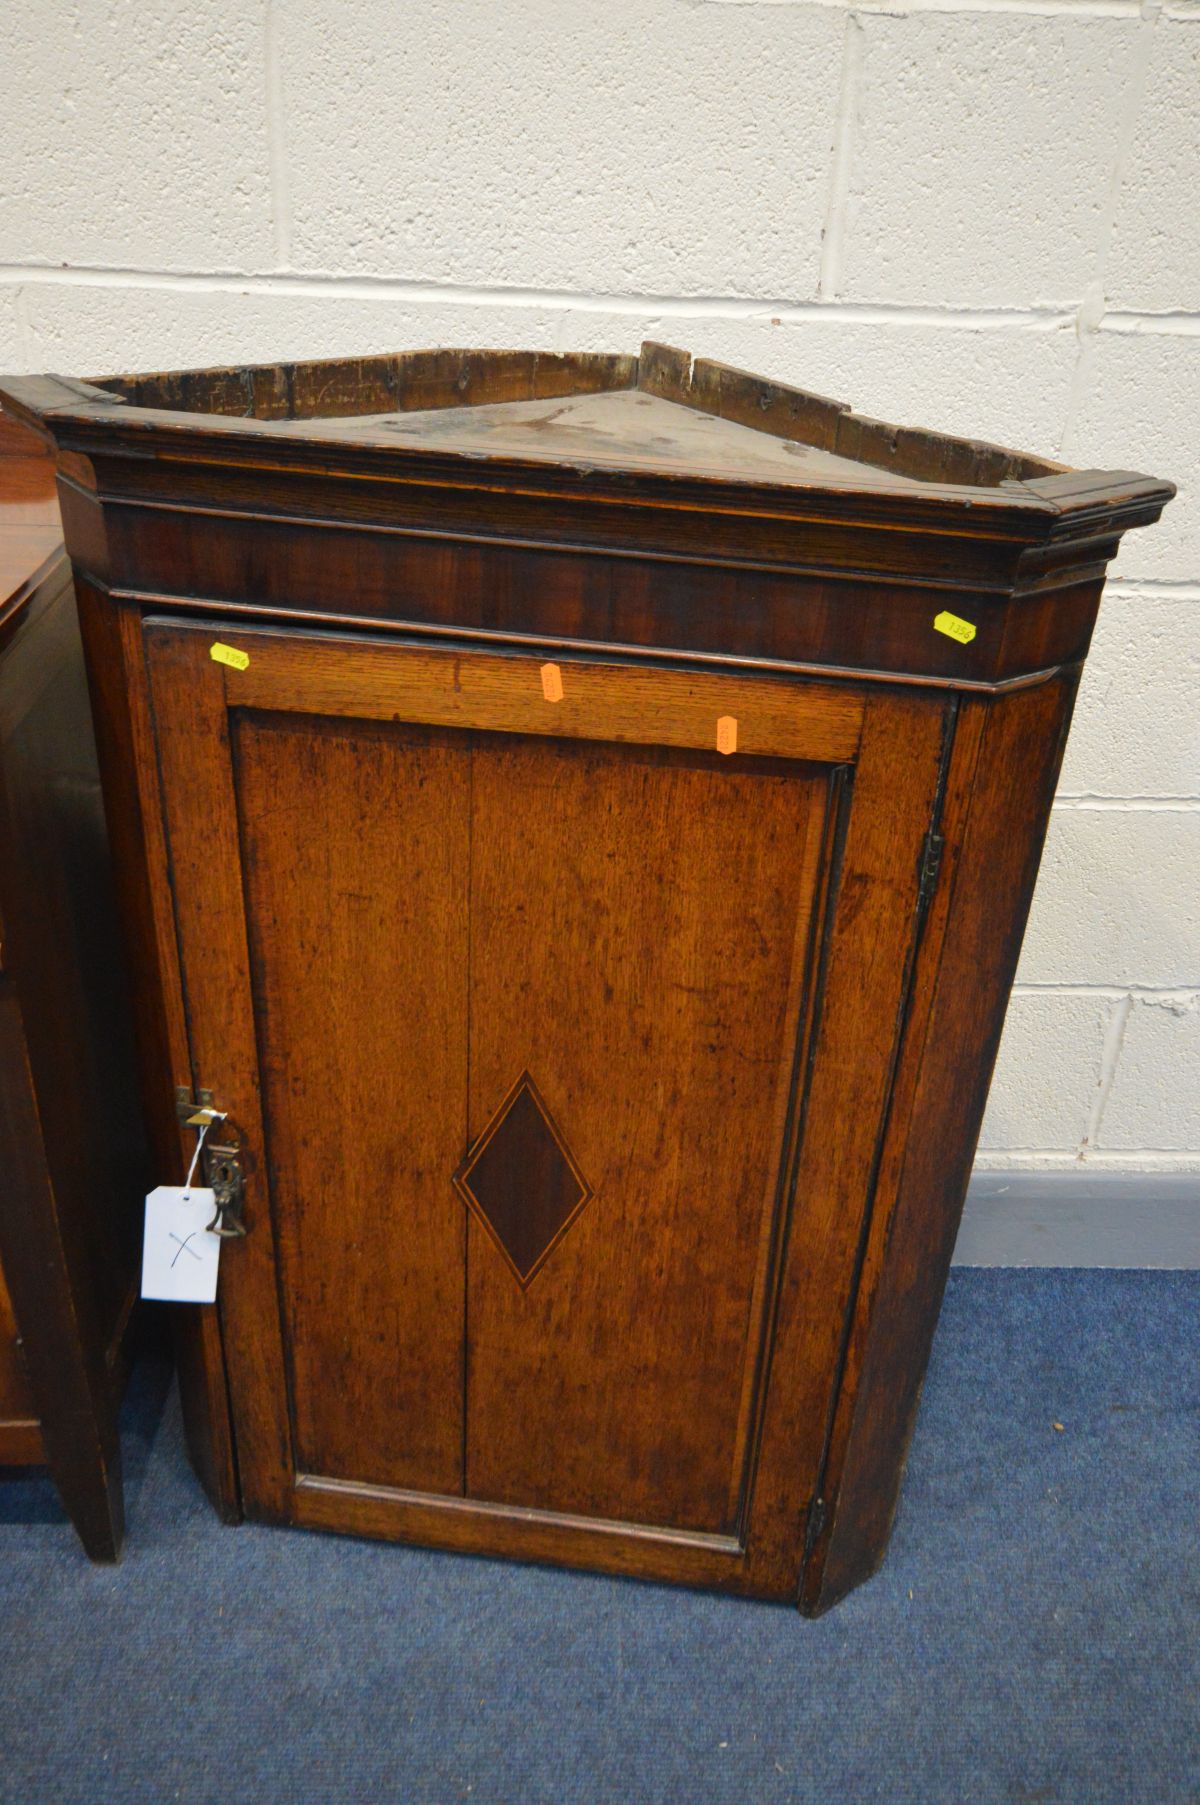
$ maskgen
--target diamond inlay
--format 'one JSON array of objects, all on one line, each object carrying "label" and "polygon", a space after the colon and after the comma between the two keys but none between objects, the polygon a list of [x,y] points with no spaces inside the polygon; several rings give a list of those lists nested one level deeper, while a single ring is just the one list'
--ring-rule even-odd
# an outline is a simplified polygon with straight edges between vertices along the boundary
[{"label": "diamond inlay", "polygon": [[528,1284],[592,1194],[528,1072],[524,1072],[452,1179],[458,1192],[494,1240],[523,1288]]}]

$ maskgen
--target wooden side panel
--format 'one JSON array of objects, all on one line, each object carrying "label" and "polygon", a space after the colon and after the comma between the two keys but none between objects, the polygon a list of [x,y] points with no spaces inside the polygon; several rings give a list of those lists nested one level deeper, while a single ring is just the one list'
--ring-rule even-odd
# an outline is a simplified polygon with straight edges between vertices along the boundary
[{"label": "wooden side panel", "polygon": [[[474,757],[471,901],[471,1137],[480,1137],[522,1073],[528,1071],[589,1196],[525,1287],[488,1232],[472,1219],[468,1275],[467,1494],[475,1499],[717,1534],[734,1533],[739,1513],[748,1419],[796,1050],[804,966],[829,776],[813,766],[480,736]],[[517,1105],[491,1143],[519,1142],[483,1197],[501,1227],[529,1210],[504,1192],[554,1163],[568,1209],[579,1192],[532,1104]]]},{"label": "wooden side panel", "polygon": [[140,1212],[147,1170],[138,1102],[127,986],[120,946],[85,675],[69,573],[64,566],[53,589],[33,602],[0,659],[0,889],[8,939],[6,959],[21,1000],[48,1161],[76,1279],[85,1333],[106,1349],[131,1306],[140,1251]]},{"label": "wooden side panel", "polygon": [[0,1430],[17,1421],[36,1420],[36,1412],[20,1347],[20,1338],[12,1302],[2,1268],[0,1268]]},{"label": "wooden side panel", "polygon": [[[86,1289],[80,1289],[70,1260],[69,1226],[65,1234],[46,1162],[43,1132],[20,1008],[12,986],[0,986],[0,1165],[4,1172],[3,1207],[0,1211],[0,1255],[9,1285],[26,1307],[25,1355],[32,1393],[40,1400],[43,1448],[64,1503],[88,1554],[95,1560],[117,1560],[124,1535],[124,1510],[115,1400],[104,1347],[98,1339]],[[23,1459],[37,1451],[27,1444]]]},{"label": "wooden side panel", "polygon": [[[136,1093],[131,1034],[82,655],[68,572],[64,564],[29,601],[0,652],[0,899],[6,930],[0,1062],[0,1256],[23,1340],[25,1369],[46,1459],[86,1548],[96,1559],[116,1559],[123,1531],[116,1424],[117,1353],[137,1289],[138,1227],[147,1171]],[[38,1451],[26,1434],[25,1459]]]},{"label": "wooden side panel", "polygon": [[949,709],[932,698],[882,696],[868,707],[823,965],[824,982],[795,1180],[794,1203],[774,1335],[767,1400],[750,1521],[749,1566],[757,1584],[778,1594],[800,1583],[803,1531],[793,1503],[794,1474],[820,1468],[844,1345],[844,1324],[855,1293],[863,1235],[875,1184],[886,1105],[898,1053],[916,935],[920,865],[938,792]]},{"label": "wooden side panel", "polygon": [[[38,1412],[29,1379],[20,1331],[2,1266],[0,1264],[0,1466],[44,1464],[47,1458]],[[13,1074],[0,1074],[0,1082],[14,1082]],[[28,1197],[22,1193],[17,1200],[22,1208],[28,1203]],[[6,988],[0,975],[0,991]]]},{"label": "wooden side panel", "polygon": [[151,373],[106,379],[104,390],[141,408],[170,409],[271,420],[307,420],[381,412],[443,408],[628,387],[636,378],[637,358],[628,355],[439,349],[354,359],[227,367],[179,372]]},{"label": "wooden side panel", "polygon": [[946,845],[943,872],[916,965],[904,1053],[898,1073],[827,1472],[829,1513],[805,1576],[802,1605],[812,1613],[826,1609],[873,1571],[884,1553],[940,1301],[945,1283],[1040,858],[1075,693],[1074,673],[1034,689],[994,701],[963,702],[948,777],[942,827]]},{"label": "wooden side panel", "polygon": [[465,1134],[469,750],[461,736],[285,716],[237,715],[234,722],[235,764],[272,1202],[278,1244],[298,1468],[311,1474],[444,1492],[460,1491],[462,1467],[463,1269],[467,1223],[449,1182]]}]

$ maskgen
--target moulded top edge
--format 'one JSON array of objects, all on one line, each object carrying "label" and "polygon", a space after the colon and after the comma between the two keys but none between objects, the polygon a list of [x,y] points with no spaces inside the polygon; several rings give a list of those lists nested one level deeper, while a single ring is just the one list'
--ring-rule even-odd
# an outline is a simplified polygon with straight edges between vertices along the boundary
[{"label": "moulded top edge", "polygon": [[1127,472],[1084,472],[996,445],[865,418],[843,403],[648,342],[638,356],[510,351],[436,350],[357,359],[187,370],[84,381],[54,376],[0,378],[0,397],[57,439],[98,434],[147,445],[255,446],[315,458],[350,458],[356,468],[397,469],[414,462],[547,471],[649,482],[659,479],[746,491],[817,491],[885,498],[902,508],[941,501],[1051,516],[1128,508],[1128,525],[1151,517],[1175,493],[1172,485]]}]

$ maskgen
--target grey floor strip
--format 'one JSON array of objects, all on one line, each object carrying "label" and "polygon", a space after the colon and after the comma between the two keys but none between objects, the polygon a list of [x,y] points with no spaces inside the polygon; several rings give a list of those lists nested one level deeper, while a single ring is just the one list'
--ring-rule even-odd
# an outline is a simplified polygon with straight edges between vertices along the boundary
[{"label": "grey floor strip", "polygon": [[953,1260],[959,1265],[976,1266],[1200,1269],[1200,1173],[1121,1173],[1092,1171],[1009,1173],[984,1172],[973,1175]]}]

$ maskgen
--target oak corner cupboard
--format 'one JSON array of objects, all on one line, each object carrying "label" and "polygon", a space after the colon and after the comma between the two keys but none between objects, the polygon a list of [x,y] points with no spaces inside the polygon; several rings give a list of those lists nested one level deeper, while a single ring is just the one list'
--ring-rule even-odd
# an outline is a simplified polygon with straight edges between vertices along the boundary
[{"label": "oak corner cupboard", "polygon": [[101,379],[7,379],[6,399],[54,439],[140,1011],[144,1081],[162,1178],[178,1179],[191,1146],[179,1119],[207,1096],[222,1111],[228,1223],[217,1305],[191,1312],[183,1377],[190,1446],[224,1513],[628,1573],[827,1608],[882,1558],[1075,695],[1108,563],[1124,530],[1156,520],[1172,485],[1128,472],[1078,471],[990,445],[880,423],[827,400],[650,343],[636,357],[456,351]]}]

